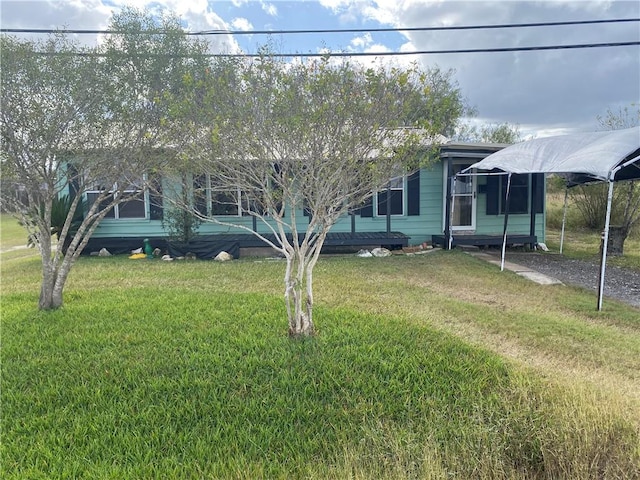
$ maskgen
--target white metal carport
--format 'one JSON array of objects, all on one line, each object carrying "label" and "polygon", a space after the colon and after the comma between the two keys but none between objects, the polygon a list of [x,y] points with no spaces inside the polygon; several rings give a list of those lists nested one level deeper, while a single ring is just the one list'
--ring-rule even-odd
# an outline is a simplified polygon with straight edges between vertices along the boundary
[{"label": "white metal carport", "polygon": [[[640,126],[622,130],[565,135],[541,138],[523,142],[505,148],[472,165],[461,173],[463,175],[473,171],[487,171],[498,170],[509,176],[508,186],[512,174],[529,174],[533,173],[556,174],[565,178],[568,186],[594,182],[608,182],[609,185],[598,293],[598,310],[602,310],[602,300],[604,285],[612,199],[614,182],[640,179]],[[505,245],[503,241],[502,263],[504,266]],[[505,239],[506,234],[508,215],[505,215]],[[507,204],[510,187],[507,187]]]}]

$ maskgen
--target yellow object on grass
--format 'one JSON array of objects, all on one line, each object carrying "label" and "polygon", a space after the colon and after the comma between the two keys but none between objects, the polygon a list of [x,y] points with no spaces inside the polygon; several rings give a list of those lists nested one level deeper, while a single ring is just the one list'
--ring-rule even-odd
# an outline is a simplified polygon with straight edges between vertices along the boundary
[{"label": "yellow object on grass", "polygon": [[140,259],[145,258],[148,256],[144,253],[138,253],[131,255],[127,258],[132,259]]}]

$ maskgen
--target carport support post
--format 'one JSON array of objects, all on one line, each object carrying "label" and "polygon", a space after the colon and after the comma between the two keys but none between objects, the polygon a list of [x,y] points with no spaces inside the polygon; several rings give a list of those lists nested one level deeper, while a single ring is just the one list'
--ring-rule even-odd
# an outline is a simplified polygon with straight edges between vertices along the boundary
[{"label": "carport support post", "polygon": [[[536,217],[537,195],[537,191],[538,175],[534,173],[529,175],[531,182],[531,195],[530,202],[531,206],[530,219],[530,235],[533,239],[536,233]],[[531,250],[534,250],[537,245],[533,242],[529,244]]]},{"label": "carport support post", "polygon": [[602,311],[602,305],[604,289],[605,274],[609,232],[612,203],[613,193],[613,181],[609,179],[609,184],[607,202],[607,206],[603,236],[602,252],[600,268],[600,272],[598,294],[598,303],[597,307],[598,311]]},{"label": "carport support post", "polygon": [[562,254],[563,252],[563,247],[565,230],[567,210],[568,198],[568,187],[569,186],[565,185],[565,191],[563,209],[563,214],[561,232],[559,253]]},{"label": "carport support post", "polygon": [[503,233],[503,240],[501,256],[501,271],[504,271],[505,257],[506,253],[507,233],[508,222],[510,193],[511,179],[512,174],[509,172],[507,183],[505,201],[505,213]]}]

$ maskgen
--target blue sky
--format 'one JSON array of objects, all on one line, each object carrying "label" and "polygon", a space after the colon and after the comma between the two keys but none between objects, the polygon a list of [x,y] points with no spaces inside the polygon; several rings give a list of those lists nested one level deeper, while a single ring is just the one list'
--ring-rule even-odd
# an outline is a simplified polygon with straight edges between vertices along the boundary
[{"label": "blue sky", "polygon": [[[411,27],[517,23],[626,18],[640,18],[640,2],[633,0],[545,0],[533,2],[506,0],[501,1],[415,0],[310,0],[306,1],[240,0],[224,1],[200,0],[0,0],[0,23],[3,28],[52,28],[61,27],[93,29],[105,28],[113,11],[125,5],[171,11],[182,18],[189,30],[272,30]],[[621,47],[530,52],[459,54],[385,57],[384,61],[407,62],[414,61],[426,68],[432,66],[455,70],[455,78],[468,102],[477,109],[476,123],[517,123],[525,135],[537,136],[599,129],[597,116],[605,114],[608,108],[615,110],[640,103],[640,46]],[[626,41],[640,41],[640,22],[616,24],[454,32],[359,33],[275,35],[271,38],[277,49],[284,53],[320,52],[324,49],[359,52],[402,51],[503,47]],[[232,37],[210,37],[212,49],[252,53],[268,39],[265,35],[244,35]],[[83,40],[90,43],[96,39],[85,36]]]},{"label": "blue sky", "polygon": [[[328,8],[315,1],[279,1],[270,3],[248,2],[236,6],[231,2],[216,2],[211,5],[221,7],[221,14],[231,18],[231,27],[237,30],[244,30],[245,22],[251,26],[250,30],[308,30],[352,28],[356,29],[390,27],[364,17],[350,18],[344,15],[336,15]],[[302,53],[315,52],[324,46],[336,50],[346,50],[362,45],[377,45],[384,46],[383,50],[398,50],[406,40],[402,33],[390,32],[373,32],[368,35],[364,33],[338,33],[274,35],[269,36],[257,35],[250,38],[243,36],[235,37],[244,51],[253,51],[269,37],[288,52],[298,52]]]}]

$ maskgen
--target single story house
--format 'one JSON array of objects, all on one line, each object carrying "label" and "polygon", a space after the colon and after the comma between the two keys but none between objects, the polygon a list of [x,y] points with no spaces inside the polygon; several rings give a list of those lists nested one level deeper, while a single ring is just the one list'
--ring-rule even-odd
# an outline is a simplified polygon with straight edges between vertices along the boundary
[{"label": "single story house", "polygon": [[[460,245],[498,245],[502,244],[506,210],[506,176],[477,175],[459,176],[453,181],[455,174],[506,146],[497,144],[447,143],[440,147],[440,160],[409,175],[392,179],[387,190],[375,194],[369,203],[350,215],[346,216],[335,224],[325,243],[325,251],[381,246],[394,249],[427,243],[446,247]],[[112,253],[125,253],[142,246],[144,238],[149,238],[153,247],[172,253],[163,224],[163,202],[160,196],[144,190],[140,198],[119,205],[101,222],[84,250],[85,254],[105,248]],[[508,212],[507,243],[531,245],[544,241],[545,227],[545,180],[543,174],[525,174],[512,176]],[[189,249],[201,258],[212,258],[222,249],[236,256],[253,253],[254,249],[267,246],[254,235],[243,230],[206,222],[199,227],[199,237]],[[251,216],[241,216],[235,208],[221,213],[252,229],[260,228]],[[308,221],[300,211],[299,222]],[[304,225],[299,225],[299,231],[304,231]],[[86,192],[89,200],[93,192]]]}]

